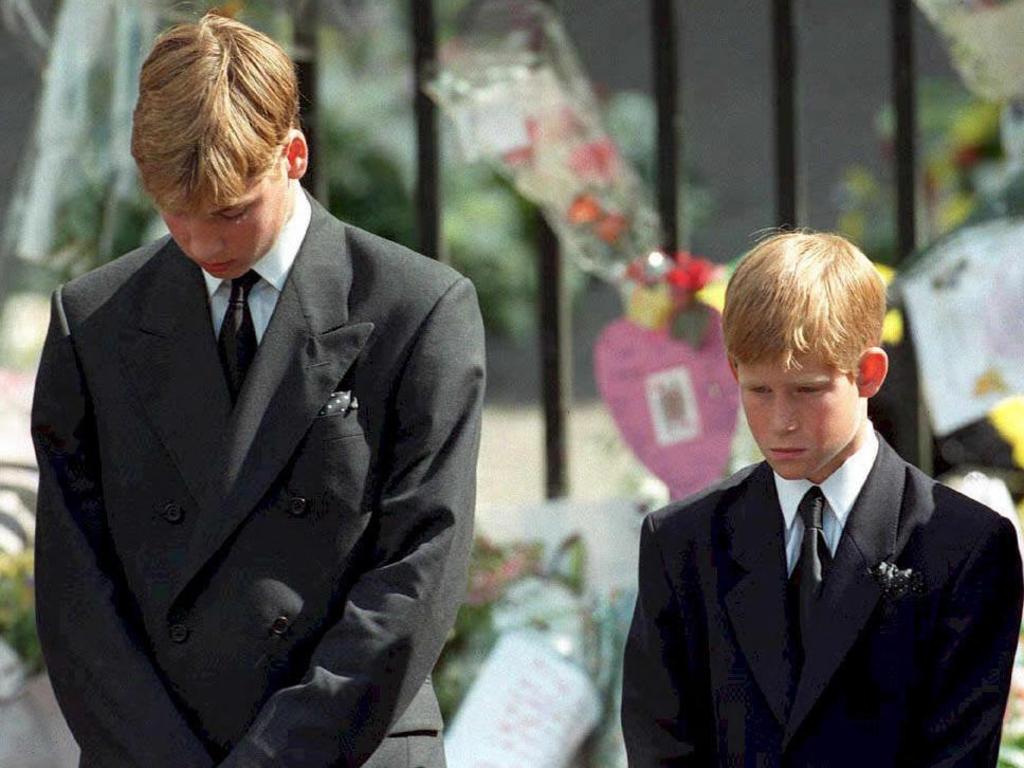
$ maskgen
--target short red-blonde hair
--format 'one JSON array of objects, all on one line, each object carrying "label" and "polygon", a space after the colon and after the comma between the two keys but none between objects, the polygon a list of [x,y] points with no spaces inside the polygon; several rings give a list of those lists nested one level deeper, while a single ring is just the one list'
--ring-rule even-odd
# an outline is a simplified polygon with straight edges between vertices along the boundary
[{"label": "short red-blonde hair", "polygon": [[131,149],[144,186],[159,208],[180,213],[233,206],[253,184],[270,170],[291,128],[298,127],[299,100],[294,63],[280,46],[265,35],[235,20],[210,12],[195,23],[176,25],[159,36],[141,70],[138,102],[134,111]]},{"label": "short red-blonde hair", "polygon": [[886,305],[885,284],[875,267],[856,246],[837,234],[800,231],[776,234],[761,241],[745,256],[728,283],[723,314],[723,329],[728,356],[735,362],[747,364],[780,361],[785,368],[799,368],[798,357],[814,358],[845,373],[853,373],[864,349],[880,345]]}]

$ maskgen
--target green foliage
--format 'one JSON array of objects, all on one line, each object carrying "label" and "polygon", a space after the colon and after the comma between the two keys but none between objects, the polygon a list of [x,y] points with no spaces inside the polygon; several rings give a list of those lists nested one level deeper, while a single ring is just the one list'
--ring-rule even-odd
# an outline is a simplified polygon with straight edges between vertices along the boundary
[{"label": "green foliage", "polygon": [[101,182],[82,181],[77,193],[65,199],[56,216],[57,227],[51,264],[57,270],[61,280],[66,280],[95,268],[143,244],[146,233],[152,224],[156,215],[151,203],[138,191],[125,198],[113,198],[113,182],[109,178]]},{"label": "green foliage", "polygon": [[32,577],[34,557],[30,551],[17,555],[0,554],[0,637],[13,648],[25,665],[30,675],[43,669],[43,659],[35,628],[35,604]]},{"label": "green foliage", "polygon": [[[534,208],[516,193],[507,182],[489,169],[477,166],[455,166],[445,179],[444,189],[443,238],[453,266],[468,276],[476,286],[485,323],[489,330],[511,338],[522,338],[536,327],[536,302],[539,289],[536,235],[539,215]],[[577,284],[570,289],[574,295],[579,293]]]},{"label": "green foliage", "polygon": [[329,209],[338,217],[349,223],[409,247],[415,247],[415,223],[412,196],[402,176],[400,167],[385,149],[369,141],[364,132],[356,125],[332,122],[321,131],[324,141],[320,172],[327,174]]}]

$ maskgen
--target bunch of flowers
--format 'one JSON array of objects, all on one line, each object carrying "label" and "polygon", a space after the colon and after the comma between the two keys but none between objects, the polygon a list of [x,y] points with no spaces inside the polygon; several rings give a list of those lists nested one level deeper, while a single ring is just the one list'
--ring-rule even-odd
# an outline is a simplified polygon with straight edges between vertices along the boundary
[{"label": "bunch of flowers", "polygon": [[34,554],[30,549],[15,555],[0,553],[0,639],[13,648],[24,665],[27,673],[32,674],[43,669],[43,660],[35,627],[35,608],[33,574]]},{"label": "bunch of flowers", "polygon": [[666,329],[672,337],[685,342],[694,347],[701,347],[709,317],[708,312],[715,311],[707,303],[699,301],[701,292],[713,285],[722,282],[727,268],[682,250],[670,256],[660,251],[652,251],[645,256],[635,259],[628,264],[625,270],[627,316],[636,323],[657,330]]},{"label": "bunch of flowers", "polygon": [[954,64],[967,86],[975,93],[993,101],[1024,96],[1024,59],[1019,54],[1024,41],[1024,0],[917,0],[918,6],[946,38]]},{"label": "bunch of flowers", "polygon": [[584,749],[583,764],[613,768],[626,765],[619,721],[621,682],[621,659],[635,594],[619,590],[604,596],[585,589],[586,550],[580,535],[571,535],[549,552],[540,542],[495,543],[483,537],[476,537],[471,559],[468,594],[432,676],[444,718],[450,723],[501,634],[527,629],[539,632],[557,653],[583,670],[598,690],[602,704],[601,721]]},{"label": "bunch of flowers", "polygon": [[497,639],[497,631],[494,625],[494,609],[512,584],[525,578],[540,574],[543,549],[541,544],[518,542],[500,546],[483,537],[477,537],[474,542],[470,565],[468,594],[458,614],[455,624],[434,671],[433,680],[443,714],[447,720],[451,718],[476,675],[487,653]]},{"label": "bunch of flowers", "polygon": [[[933,242],[968,221],[985,205],[986,190],[996,184],[995,172],[1005,155],[1000,141],[1000,105],[971,96],[950,80],[925,80],[920,83],[919,117],[921,140],[923,242]],[[898,261],[892,201],[894,193],[892,182],[884,179],[865,166],[854,165],[845,169],[837,191],[840,211],[837,227],[840,232],[859,244],[875,260],[886,265]],[[877,115],[876,123],[881,155],[889,162],[894,152],[895,114],[889,106]]]},{"label": "bunch of flowers", "polygon": [[488,0],[477,5],[456,37],[442,49],[437,75],[427,90],[453,122],[464,159],[485,161],[507,178],[526,199],[539,206],[567,252],[585,269],[611,281],[635,254],[648,252],[659,241],[659,219],[638,176],[604,128],[596,100],[560,18],[545,3],[534,0]]}]

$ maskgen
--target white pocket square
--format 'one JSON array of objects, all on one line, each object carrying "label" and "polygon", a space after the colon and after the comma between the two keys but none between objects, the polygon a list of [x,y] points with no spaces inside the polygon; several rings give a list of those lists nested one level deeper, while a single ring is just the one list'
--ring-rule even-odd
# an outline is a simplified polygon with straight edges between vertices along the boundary
[{"label": "white pocket square", "polygon": [[324,416],[333,415],[339,413],[346,414],[358,408],[358,399],[348,391],[337,391],[332,393],[328,401],[319,411],[318,416]]}]

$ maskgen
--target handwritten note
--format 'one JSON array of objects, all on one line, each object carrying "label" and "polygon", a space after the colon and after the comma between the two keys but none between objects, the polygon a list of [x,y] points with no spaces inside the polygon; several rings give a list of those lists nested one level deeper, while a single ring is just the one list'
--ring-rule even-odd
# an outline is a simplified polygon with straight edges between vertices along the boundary
[{"label": "handwritten note", "polygon": [[600,702],[597,690],[583,671],[559,655],[538,632],[525,630],[504,635],[491,653],[458,712],[446,737],[445,746],[449,768],[564,768],[570,762],[583,740],[596,724],[600,715]]},{"label": "handwritten note", "polygon": [[936,434],[942,436],[985,417],[988,411],[1008,396],[1024,393],[1024,261],[1020,257],[1024,218],[997,219],[964,228],[939,241],[903,279],[902,289],[914,342],[922,387]]}]

